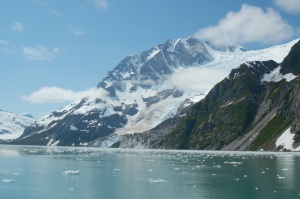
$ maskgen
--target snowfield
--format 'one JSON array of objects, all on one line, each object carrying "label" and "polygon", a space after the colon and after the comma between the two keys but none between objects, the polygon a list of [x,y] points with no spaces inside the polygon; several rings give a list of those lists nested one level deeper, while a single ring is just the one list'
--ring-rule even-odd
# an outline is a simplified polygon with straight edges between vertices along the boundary
[{"label": "snowfield", "polygon": [[33,117],[26,113],[21,115],[5,111],[0,110],[0,139],[4,140],[8,140],[15,139],[21,136],[26,126],[28,126],[34,122],[35,120]]}]

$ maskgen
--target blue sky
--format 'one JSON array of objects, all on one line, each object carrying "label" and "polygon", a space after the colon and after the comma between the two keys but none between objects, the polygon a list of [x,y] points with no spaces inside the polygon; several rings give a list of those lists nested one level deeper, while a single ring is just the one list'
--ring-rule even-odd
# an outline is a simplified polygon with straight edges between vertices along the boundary
[{"label": "blue sky", "polygon": [[[17,113],[29,112],[36,117],[40,117],[69,103],[84,94],[93,92],[93,87],[128,54],[139,53],[169,39],[196,36],[200,39],[239,44],[248,49],[258,49],[286,42],[300,37],[300,0],[229,0],[223,1],[215,0],[103,0],[11,0],[1,2],[0,13],[0,88],[1,94],[0,109]],[[48,94],[42,97],[43,92]],[[56,96],[53,100],[50,96]]]}]

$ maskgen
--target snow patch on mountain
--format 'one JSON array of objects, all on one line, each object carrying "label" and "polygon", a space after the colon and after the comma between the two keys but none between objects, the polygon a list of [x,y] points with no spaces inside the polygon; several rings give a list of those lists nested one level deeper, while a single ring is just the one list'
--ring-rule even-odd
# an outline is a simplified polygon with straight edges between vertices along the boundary
[{"label": "snow patch on mountain", "polygon": [[266,82],[278,82],[282,80],[282,79],[286,79],[287,82],[289,82],[296,78],[298,76],[296,76],[291,73],[287,73],[289,74],[282,75],[280,72],[281,67],[280,66],[278,67],[272,71],[270,72],[272,73],[266,74],[264,75],[261,81]]},{"label": "snow patch on mountain", "polygon": [[291,128],[288,128],[276,141],[276,148],[279,147],[281,147],[286,150],[295,151],[300,151],[300,146],[296,148],[293,147],[294,141],[295,143],[294,136],[295,138],[295,134],[291,133]]}]

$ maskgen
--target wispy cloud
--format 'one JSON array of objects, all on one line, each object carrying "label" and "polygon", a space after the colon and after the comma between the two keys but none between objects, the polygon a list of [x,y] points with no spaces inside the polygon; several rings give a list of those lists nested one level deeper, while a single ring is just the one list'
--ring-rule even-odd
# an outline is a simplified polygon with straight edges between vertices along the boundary
[{"label": "wispy cloud", "polygon": [[223,79],[228,75],[228,72],[217,69],[206,68],[192,67],[191,68],[187,68],[180,71],[171,75],[170,78],[171,85],[172,85],[176,88],[184,90],[189,89],[197,90],[201,90],[204,92],[209,90],[217,83]]},{"label": "wispy cloud", "polygon": [[102,97],[107,95],[107,93],[104,89],[90,88],[86,90],[82,91],[74,91],[67,89],[56,87],[42,87],[42,88],[37,91],[36,91],[29,95],[20,97],[24,100],[33,103],[41,103],[39,104],[46,103],[55,103],[70,102],[86,98],[94,98],[92,99],[98,98],[102,98]]},{"label": "wispy cloud", "polygon": [[23,56],[28,60],[37,61],[41,61],[52,60],[56,55],[61,53],[61,50],[58,48],[56,48],[48,49],[43,46],[40,45],[36,47],[23,47]]},{"label": "wispy cloud", "polygon": [[48,6],[48,2],[45,0],[32,0],[33,2],[46,6]]},{"label": "wispy cloud", "polygon": [[49,12],[53,15],[58,17],[62,17],[63,15],[63,13],[57,10],[49,8]]},{"label": "wispy cloud", "polygon": [[75,36],[82,36],[86,34],[86,33],[87,32],[82,29],[78,28],[72,31]]},{"label": "wispy cloud", "polygon": [[48,10],[51,14],[57,17],[62,17],[63,15],[64,14],[60,11],[56,9],[52,8],[51,4],[50,6],[51,1],[47,2],[49,1],[43,0],[32,0],[33,2],[42,6]]},{"label": "wispy cloud", "polygon": [[0,52],[7,55],[12,54],[15,52],[15,46],[10,42],[6,40],[0,40]]},{"label": "wispy cloud", "polygon": [[275,0],[275,4],[282,9],[290,13],[300,13],[300,1],[298,0]]},{"label": "wispy cloud", "polygon": [[104,9],[108,9],[109,4],[107,0],[92,0],[95,5],[99,8]]},{"label": "wispy cloud", "polygon": [[14,21],[11,25],[12,30],[18,32],[22,32],[24,30],[25,26],[23,24],[18,21]]},{"label": "wispy cloud", "polygon": [[229,12],[224,18],[220,20],[218,25],[199,30],[195,35],[198,39],[208,40],[216,44],[223,45],[239,44],[255,42],[268,43],[277,43],[289,38],[294,34],[294,30],[287,22],[283,20],[279,13],[272,9],[268,9],[265,11],[258,7],[247,5],[242,5],[241,11],[235,12]]}]

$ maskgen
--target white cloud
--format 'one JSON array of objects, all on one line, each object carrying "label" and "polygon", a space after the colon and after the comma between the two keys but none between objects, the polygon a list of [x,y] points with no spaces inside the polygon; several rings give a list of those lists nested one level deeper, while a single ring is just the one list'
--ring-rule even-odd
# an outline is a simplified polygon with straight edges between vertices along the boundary
[{"label": "white cloud", "polygon": [[60,53],[62,51],[58,48],[48,49],[43,46],[40,45],[36,47],[23,47],[23,54],[27,60],[38,61],[52,60],[55,56],[56,55]]},{"label": "white cloud", "polygon": [[78,36],[82,36],[86,34],[87,33],[83,30],[79,28],[74,30],[73,31],[74,35]]},{"label": "white cloud", "polygon": [[9,42],[5,40],[0,40],[0,45],[5,45],[9,44]]},{"label": "white cloud", "polygon": [[0,52],[7,55],[12,54],[13,54],[15,50],[15,46],[10,42],[6,40],[0,40]]},{"label": "white cloud", "polygon": [[292,27],[285,21],[281,17],[277,12],[272,9],[268,9],[265,11],[258,7],[247,5],[242,5],[241,10],[237,12],[229,12],[224,18],[220,20],[218,25],[199,30],[194,36],[200,39],[208,40],[218,45],[227,45],[249,43],[253,42],[272,43],[276,43],[282,41],[291,37],[294,31]]},{"label": "white cloud", "polygon": [[300,12],[300,1],[298,0],[275,0],[275,4],[281,8],[282,9],[286,11],[291,13],[295,13]]},{"label": "white cloud", "polygon": [[22,96],[21,98],[26,101],[33,103],[52,103],[71,102],[77,100],[79,100],[85,98],[94,98],[92,99],[98,98],[102,98],[102,97],[107,95],[107,92],[103,89],[92,88],[82,91],[78,91],[78,92],[67,89],[56,87],[42,87],[42,88],[38,90],[27,96]]},{"label": "white cloud", "polygon": [[192,68],[187,68],[180,71],[171,75],[170,78],[171,84],[176,88],[184,90],[186,89],[201,90],[204,92],[210,90],[215,84],[219,82],[223,79],[228,75],[228,72],[218,69],[204,68],[194,67],[190,67]]},{"label": "white cloud", "polygon": [[12,30],[19,32],[22,32],[23,31],[25,26],[21,23],[17,21],[14,21],[11,25]]},{"label": "white cloud", "polygon": [[53,9],[49,9],[49,12],[54,15],[58,17],[62,17],[63,15],[63,13],[57,10]]},{"label": "white cloud", "polygon": [[108,1],[106,0],[93,0],[93,3],[99,8],[103,9],[107,9],[108,7]]}]

